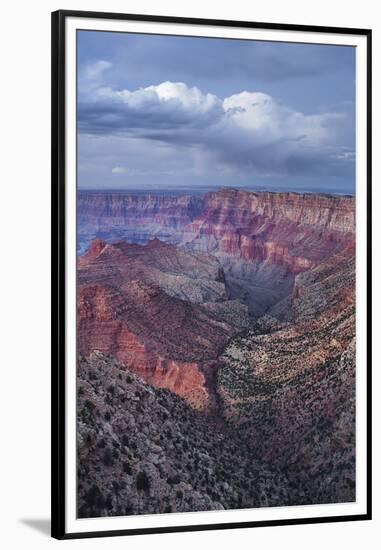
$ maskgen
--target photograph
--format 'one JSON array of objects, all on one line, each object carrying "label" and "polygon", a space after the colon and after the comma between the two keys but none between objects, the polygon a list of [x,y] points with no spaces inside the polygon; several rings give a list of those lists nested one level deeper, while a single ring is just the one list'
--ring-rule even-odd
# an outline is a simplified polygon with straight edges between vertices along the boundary
[{"label": "photograph", "polygon": [[84,14],[67,26],[65,53],[65,277],[65,413],[60,434],[66,437],[63,500],[66,530],[83,533],[121,529],[165,530],[250,522],[269,522],[368,516],[370,470],[367,464],[367,391],[366,304],[367,194],[366,55],[351,35],[286,32],[281,30],[230,29],[164,21],[112,21]]},{"label": "photograph", "polygon": [[84,517],[344,502],[355,500],[355,83],[355,51],[352,47],[290,44],[219,39],[78,31],[78,197],[77,201],[78,363],[78,516]]}]

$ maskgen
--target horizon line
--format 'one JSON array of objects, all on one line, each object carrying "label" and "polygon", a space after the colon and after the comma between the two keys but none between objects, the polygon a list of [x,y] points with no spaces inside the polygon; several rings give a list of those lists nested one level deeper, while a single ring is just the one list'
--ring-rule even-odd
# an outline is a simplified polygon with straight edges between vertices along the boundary
[{"label": "horizon line", "polygon": [[357,195],[352,192],[316,190],[309,190],[305,189],[297,190],[292,189],[277,190],[266,188],[259,186],[255,188],[225,186],[220,186],[213,189],[207,187],[191,188],[187,187],[169,188],[143,188],[145,187],[136,188],[77,188],[77,193],[84,193],[137,194],[137,193],[150,195],[165,194],[185,195],[202,194],[215,193],[227,190],[240,192],[255,193],[285,194],[308,195],[336,196],[349,197],[353,198]]}]

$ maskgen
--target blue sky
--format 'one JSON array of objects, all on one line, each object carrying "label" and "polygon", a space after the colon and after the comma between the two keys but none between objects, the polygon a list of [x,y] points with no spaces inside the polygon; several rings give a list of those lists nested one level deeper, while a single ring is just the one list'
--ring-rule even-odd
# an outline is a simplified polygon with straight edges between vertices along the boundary
[{"label": "blue sky", "polygon": [[78,183],[80,188],[103,189],[199,189],[229,186],[256,188],[353,193],[355,185],[355,49],[350,47],[150,35],[87,31],[78,31]]}]

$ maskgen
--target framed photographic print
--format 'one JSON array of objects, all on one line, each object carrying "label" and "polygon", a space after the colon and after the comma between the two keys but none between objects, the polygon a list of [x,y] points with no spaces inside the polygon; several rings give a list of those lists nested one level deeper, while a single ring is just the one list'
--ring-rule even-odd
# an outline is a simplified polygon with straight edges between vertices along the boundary
[{"label": "framed photographic print", "polygon": [[100,536],[371,519],[370,365],[371,81],[371,30],[69,11],[52,13],[52,256],[53,260],[52,363],[52,535],[58,539]]}]

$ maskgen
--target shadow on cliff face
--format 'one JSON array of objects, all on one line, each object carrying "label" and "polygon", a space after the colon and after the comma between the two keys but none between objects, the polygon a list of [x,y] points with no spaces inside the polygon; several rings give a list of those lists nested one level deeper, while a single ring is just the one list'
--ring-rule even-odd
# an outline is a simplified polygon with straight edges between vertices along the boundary
[{"label": "shadow on cliff face", "polygon": [[231,297],[247,305],[250,316],[253,320],[257,319],[266,313],[278,303],[284,300],[292,294],[294,286],[295,276],[284,267],[273,264],[264,265],[254,260],[249,263],[238,260],[225,259],[223,262],[228,289]]}]

